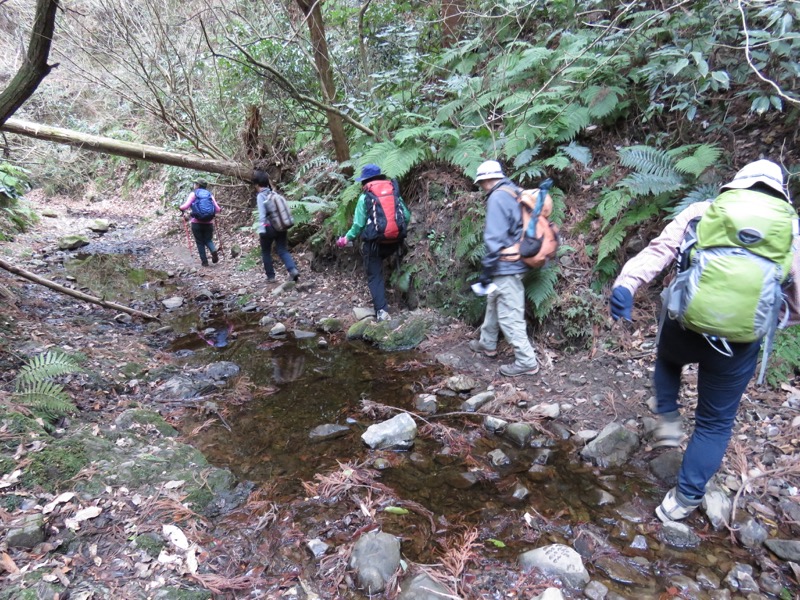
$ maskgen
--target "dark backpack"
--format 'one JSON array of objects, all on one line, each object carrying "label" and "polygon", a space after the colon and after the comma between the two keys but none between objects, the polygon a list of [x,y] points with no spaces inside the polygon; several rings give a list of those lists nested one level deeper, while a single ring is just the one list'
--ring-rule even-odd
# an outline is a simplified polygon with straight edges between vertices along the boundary
[{"label": "dark backpack", "polygon": [[198,221],[208,221],[213,219],[216,213],[216,209],[210,192],[203,188],[199,188],[194,192],[195,198],[191,206],[191,216]]},{"label": "dark backpack", "polygon": [[365,241],[375,241],[385,243],[401,242],[406,237],[407,225],[401,204],[398,200],[399,192],[396,182],[392,180],[374,180],[365,185],[367,220],[362,236]]},{"label": "dark backpack", "polygon": [[267,190],[264,200],[264,205],[269,224],[274,230],[280,232],[288,230],[294,223],[291,211],[285,198],[280,194],[272,190]]}]

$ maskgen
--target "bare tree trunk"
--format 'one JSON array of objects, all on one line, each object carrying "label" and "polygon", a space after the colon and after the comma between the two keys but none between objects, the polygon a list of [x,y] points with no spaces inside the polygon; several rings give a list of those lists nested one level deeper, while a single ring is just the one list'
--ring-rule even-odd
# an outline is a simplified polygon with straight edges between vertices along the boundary
[{"label": "bare tree trunk", "polygon": [[464,0],[441,0],[442,26],[442,48],[448,48],[458,41],[458,37],[461,26],[464,20],[465,6]]},{"label": "bare tree trunk", "polygon": [[[336,90],[329,55],[321,8],[322,0],[296,0],[298,5],[306,17],[312,43],[314,58],[323,95],[326,104],[334,104],[336,96]],[[326,112],[328,124],[332,137],[337,161],[342,162],[348,161],[350,157],[349,148],[342,121],[338,114],[331,111]]]},{"label": "bare tree trunk", "polygon": [[70,145],[86,150],[115,155],[138,160],[187,168],[194,170],[231,176],[247,182],[252,181],[252,167],[244,164],[167,151],[158,147],[116,140],[109,138],[87,134],[57,127],[46,126],[11,117],[3,124],[0,130],[37,139]]},{"label": "bare tree trunk", "polygon": [[79,291],[70,289],[23,269],[15,266],[0,258],[0,268],[61,293],[74,297],[81,300],[126,313],[149,320],[160,321],[158,317],[135,309],[86,294]]},{"label": "bare tree trunk", "polygon": [[0,95],[0,126],[20,108],[20,107],[34,92],[41,82],[55,65],[48,65],[47,62],[51,46],[59,0],[37,0],[35,17],[25,61],[5,90]]}]

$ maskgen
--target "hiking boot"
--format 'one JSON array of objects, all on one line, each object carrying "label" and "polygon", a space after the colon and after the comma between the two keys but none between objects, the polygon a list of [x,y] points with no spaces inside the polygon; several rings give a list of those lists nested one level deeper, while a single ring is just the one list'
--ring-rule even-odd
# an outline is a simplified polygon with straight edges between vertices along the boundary
[{"label": "hiking boot", "polygon": [[218,263],[219,259],[219,256],[217,251],[212,251],[214,252],[211,252],[212,263]]},{"label": "hiking boot", "polygon": [[681,520],[689,516],[702,502],[702,498],[693,500],[685,497],[673,487],[666,495],[662,502],[655,510],[657,517],[664,523],[671,521]]},{"label": "hiking boot", "polygon": [[300,275],[297,269],[293,269],[289,271],[289,274],[291,278],[294,282],[298,282]]},{"label": "hiking boot", "polygon": [[267,282],[270,283],[275,283],[276,281],[276,277],[274,276],[270,277],[267,277]]},{"label": "hiking boot", "polygon": [[478,340],[471,340],[468,345],[469,349],[476,353],[481,354],[488,358],[495,358],[497,355],[497,349],[490,349],[485,346]]},{"label": "hiking boot", "polygon": [[669,448],[679,447],[684,437],[679,415],[672,415],[670,412],[670,416],[663,414],[656,415],[657,423],[653,431],[651,447],[654,448],[664,447]]},{"label": "hiking boot", "polygon": [[539,366],[538,364],[532,367],[525,367],[515,362],[511,364],[501,366],[499,370],[500,374],[505,376],[514,377],[524,375],[535,375],[539,370]]},{"label": "hiking boot", "polygon": [[391,318],[389,313],[385,310],[382,309],[377,312],[376,319],[379,322],[387,321]]},{"label": "hiking boot", "polygon": [[209,263],[207,262],[201,262],[201,266],[206,267],[210,266],[209,265]]}]

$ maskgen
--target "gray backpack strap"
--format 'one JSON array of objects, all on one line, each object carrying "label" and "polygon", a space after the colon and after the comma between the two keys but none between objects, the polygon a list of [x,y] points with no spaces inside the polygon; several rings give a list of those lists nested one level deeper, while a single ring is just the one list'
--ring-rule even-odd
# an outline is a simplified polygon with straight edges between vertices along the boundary
[{"label": "gray backpack strap", "polygon": [[[787,327],[789,316],[789,307],[786,297],[782,295],[780,301],[775,303],[778,308],[775,311],[774,318],[771,322],[770,328],[764,338],[763,350],[761,364],[757,381],[758,386],[763,384],[769,357],[772,349],[774,339],[777,329],[783,329]],[[778,317],[781,307],[784,308],[784,317],[779,321]]]}]

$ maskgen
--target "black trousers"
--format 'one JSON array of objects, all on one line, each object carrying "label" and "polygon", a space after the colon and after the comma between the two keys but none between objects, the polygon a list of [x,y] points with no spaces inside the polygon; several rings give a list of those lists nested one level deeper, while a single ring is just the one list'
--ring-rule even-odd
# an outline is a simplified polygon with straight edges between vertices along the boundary
[{"label": "black trousers", "polygon": [[400,247],[400,242],[386,243],[373,242],[363,241],[361,249],[369,288],[372,298],[374,308],[376,313],[381,310],[387,310],[387,306],[385,294],[385,287],[383,267],[383,261],[387,258],[397,253]]},{"label": "black trousers", "polygon": [[214,227],[212,223],[191,223],[192,232],[195,239],[202,265],[207,265],[208,263],[206,248],[214,254],[217,250],[216,246],[213,241]]}]

